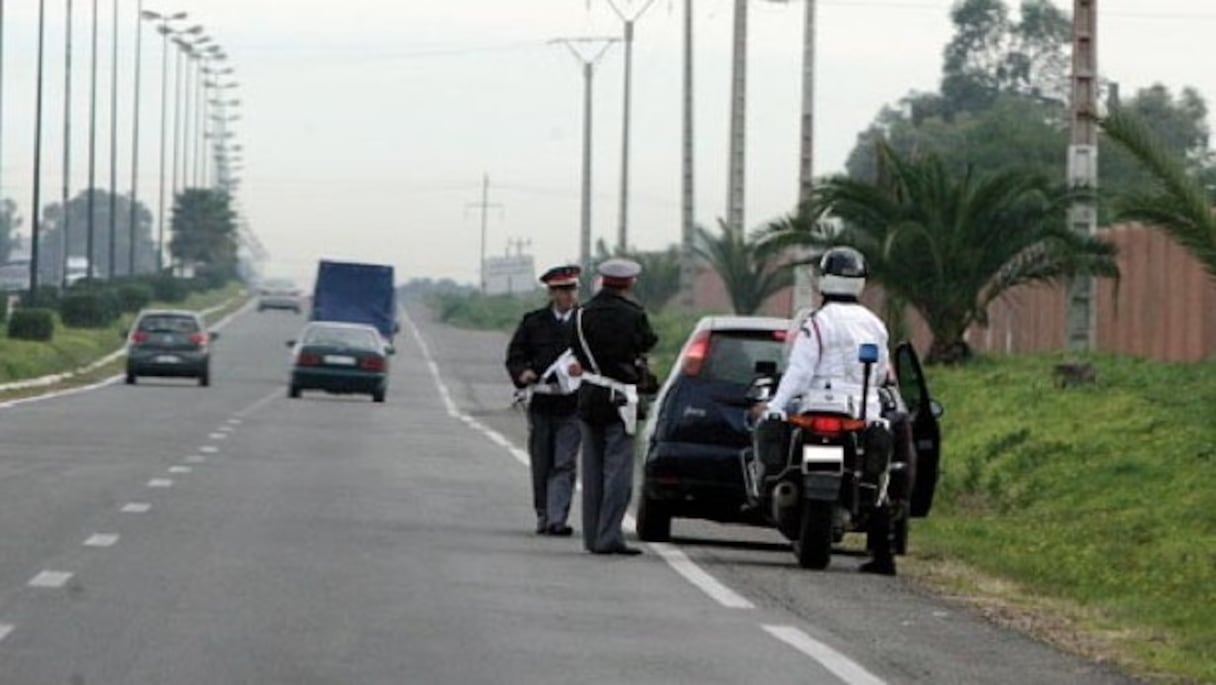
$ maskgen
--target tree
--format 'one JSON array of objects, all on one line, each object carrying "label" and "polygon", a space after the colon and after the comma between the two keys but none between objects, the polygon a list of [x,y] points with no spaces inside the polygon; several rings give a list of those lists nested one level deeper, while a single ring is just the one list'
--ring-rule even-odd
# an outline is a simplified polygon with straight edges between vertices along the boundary
[{"label": "tree", "polygon": [[[1204,99],[1194,88],[1186,87],[1176,96],[1163,84],[1155,84],[1138,91],[1133,97],[1120,104],[1119,110],[1132,116],[1142,123],[1155,139],[1154,146],[1159,147],[1163,153],[1182,161],[1186,170],[1198,174],[1212,173],[1213,165],[1212,153],[1209,147],[1210,131],[1207,121],[1208,109]],[[1144,186],[1155,182],[1153,175],[1124,145],[1104,146],[1099,157],[1101,186],[1105,195],[1115,197],[1136,192]]]},{"label": "tree", "polygon": [[680,290],[680,256],[678,247],[671,246],[664,250],[654,251],[637,251],[618,248],[610,252],[604,241],[600,240],[597,244],[597,259],[601,260],[613,257],[629,258],[639,263],[642,267],[642,277],[638,279],[633,296],[645,307],[653,312],[661,311]]},{"label": "tree", "polygon": [[1118,197],[1114,203],[1120,219],[1140,222],[1161,228],[1196,257],[1216,280],[1216,221],[1209,195],[1200,176],[1192,171],[1188,172],[1188,160],[1171,150],[1171,145],[1157,136],[1144,121],[1131,112],[1117,110],[1102,121],[1102,127],[1108,138],[1117,143],[1138,161],[1153,180],[1150,190],[1136,189]]},{"label": "tree", "polygon": [[13,200],[6,198],[0,201],[0,263],[5,263],[10,259],[16,231],[22,224],[22,219],[18,213],[17,205]]},{"label": "tree", "polygon": [[[872,276],[887,295],[914,308],[928,325],[933,339],[927,362],[956,363],[972,356],[963,335],[973,324],[986,324],[988,306],[1012,288],[1032,283],[1052,283],[1083,275],[1117,277],[1113,245],[1100,239],[1080,236],[1066,227],[1066,211],[1081,191],[1067,189],[1037,173],[1017,169],[983,175],[970,170],[955,175],[937,154],[903,156],[884,143],[879,149],[881,165],[878,182],[865,182],[838,175],[818,185],[805,211],[771,225],[768,240],[775,247],[801,245],[822,248],[830,244],[854,246],[867,256]],[[829,213],[844,222],[842,232],[828,238],[811,231],[813,224]]]},{"label": "tree", "polygon": [[[41,240],[39,272],[47,283],[58,283],[61,275],[63,208],[60,203],[51,203],[43,208],[43,228]],[[109,218],[110,192],[98,188],[95,204],[95,234],[92,261],[96,274],[108,277],[109,255]],[[69,200],[70,233],[68,256],[87,256],[88,192],[84,190]],[[142,273],[155,270],[155,244],[152,238],[152,213],[140,202],[135,209],[137,213],[136,236],[136,272]],[[122,275],[129,272],[130,216],[132,209],[129,196],[119,195],[116,199],[117,230],[115,274]]]},{"label": "tree", "polygon": [[779,252],[764,249],[759,238],[749,238],[740,232],[729,229],[723,222],[719,221],[720,232],[714,235],[702,227],[697,228],[695,251],[718,275],[723,283],[735,313],[741,315],[752,315],[759,311],[770,297],[793,284],[793,270],[786,264],[781,264]]},{"label": "tree", "polygon": [[230,197],[226,192],[210,189],[187,189],[178,194],[173,207],[172,229],[173,234],[170,246],[171,255],[180,262],[198,265],[214,270],[226,270],[235,268],[237,257],[237,233],[236,216],[230,205]]}]

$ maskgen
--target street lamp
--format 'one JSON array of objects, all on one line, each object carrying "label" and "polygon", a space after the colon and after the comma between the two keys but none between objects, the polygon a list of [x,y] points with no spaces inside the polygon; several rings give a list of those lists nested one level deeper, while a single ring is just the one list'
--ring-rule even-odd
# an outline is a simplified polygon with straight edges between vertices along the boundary
[{"label": "street lamp", "polygon": [[65,0],[65,70],[63,140],[63,150],[62,215],[60,227],[60,289],[67,287],[67,262],[69,254],[70,232],[70,172],[71,150],[71,94],[72,72],[72,31],[73,17],[72,0]]},{"label": "street lamp", "polygon": [[[131,211],[129,229],[129,253],[128,274],[135,274],[137,225],[138,220],[137,199],[139,116],[141,28],[143,19],[160,25],[156,28],[162,37],[161,135],[160,146],[160,181],[158,217],[159,230],[163,233],[164,211],[165,128],[167,101],[167,45],[168,37],[173,31],[170,24],[187,18],[187,12],[164,14],[143,9],[141,0],[138,10],[136,53],[134,128]],[[162,258],[157,257],[158,269]]]},{"label": "street lamp", "polygon": [[44,61],[45,19],[45,0],[39,0],[36,81],[36,93],[32,199],[32,215],[29,304],[35,307],[38,282],[40,224],[40,206],[42,143],[43,81]]}]

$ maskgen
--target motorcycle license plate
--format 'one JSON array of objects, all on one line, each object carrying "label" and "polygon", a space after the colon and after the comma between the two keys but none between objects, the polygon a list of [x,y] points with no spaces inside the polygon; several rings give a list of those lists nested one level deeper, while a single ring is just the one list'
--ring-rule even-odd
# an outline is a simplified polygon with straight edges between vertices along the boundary
[{"label": "motorcycle license plate", "polygon": [[803,473],[816,472],[840,473],[843,471],[844,453],[844,446],[803,446]]}]

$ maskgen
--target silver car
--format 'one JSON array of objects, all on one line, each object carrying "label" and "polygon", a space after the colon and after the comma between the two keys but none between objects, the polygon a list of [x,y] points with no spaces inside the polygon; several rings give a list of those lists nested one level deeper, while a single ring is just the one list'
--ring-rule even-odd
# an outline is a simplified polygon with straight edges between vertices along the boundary
[{"label": "silver car", "polygon": [[257,306],[259,313],[268,309],[281,310],[290,310],[299,315],[303,308],[303,293],[292,281],[284,279],[269,279],[261,284],[258,290],[258,302]]}]

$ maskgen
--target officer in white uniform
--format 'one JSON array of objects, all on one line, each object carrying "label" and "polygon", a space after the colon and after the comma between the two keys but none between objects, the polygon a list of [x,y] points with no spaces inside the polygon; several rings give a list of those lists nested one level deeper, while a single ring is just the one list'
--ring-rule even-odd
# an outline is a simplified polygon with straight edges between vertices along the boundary
[{"label": "officer in white uniform", "polygon": [[[877,389],[890,380],[889,334],[883,321],[860,302],[868,274],[864,256],[853,248],[837,247],[827,251],[821,258],[819,288],[823,298],[823,305],[801,321],[790,352],[786,370],[775,393],[768,404],[757,407],[756,413],[772,419],[784,419],[788,412],[798,412],[797,399],[816,390],[831,390],[834,396],[849,398],[857,416],[862,401],[867,403],[866,416],[879,417],[884,412]],[[896,571],[893,556],[888,545],[872,551],[874,559],[861,567],[863,571],[891,575]],[[862,398],[864,367],[858,360],[859,347],[864,344],[878,345],[879,361],[871,366],[867,397]]]}]

